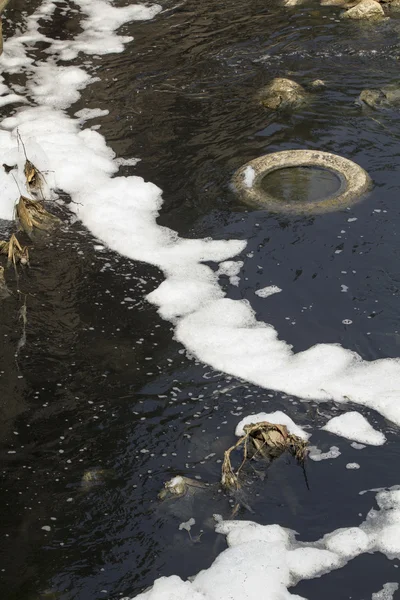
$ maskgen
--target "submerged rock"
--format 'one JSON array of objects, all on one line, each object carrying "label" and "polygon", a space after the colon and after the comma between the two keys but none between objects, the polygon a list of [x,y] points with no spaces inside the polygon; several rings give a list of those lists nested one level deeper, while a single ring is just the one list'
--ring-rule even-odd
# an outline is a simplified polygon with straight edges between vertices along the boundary
[{"label": "submerged rock", "polygon": [[374,0],[363,0],[348,10],[341,14],[341,18],[347,19],[360,20],[366,19],[371,20],[378,19],[384,17],[384,12],[382,7],[378,1]]},{"label": "submerged rock", "polygon": [[358,99],[362,106],[368,106],[368,107],[376,110],[399,106],[400,106],[400,87],[394,84],[392,84],[381,88],[371,89],[366,89],[362,91]]},{"label": "submerged rock", "polygon": [[362,105],[366,105],[371,108],[375,109],[380,108],[388,104],[386,94],[382,90],[378,89],[367,89],[362,91],[359,97],[359,101]]},{"label": "submerged rock", "polygon": [[345,8],[348,9],[353,7],[360,3],[363,0],[321,0],[321,6],[337,6],[341,8]]},{"label": "submerged rock", "polygon": [[206,484],[197,480],[182,476],[176,476],[164,484],[164,488],[159,492],[158,497],[162,502],[159,505],[159,510],[170,517],[177,518],[184,522],[196,515],[196,521],[207,527],[211,516],[215,510],[211,510],[216,484]]},{"label": "submerged rock", "polygon": [[324,81],[320,79],[317,79],[313,81],[308,86],[311,91],[317,92],[326,88],[326,85]]},{"label": "submerged rock", "polygon": [[283,0],[284,7],[285,6],[286,6],[290,7],[300,5],[304,3],[306,1],[304,0]]},{"label": "submerged rock", "polygon": [[199,481],[182,476],[176,476],[164,484],[164,488],[160,492],[158,496],[161,501],[180,498],[186,496],[191,497],[201,490],[203,490],[209,486]]},{"label": "submerged rock", "polygon": [[287,78],[276,78],[267,86],[260,91],[258,95],[259,100],[263,106],[271,110],[279,110],[287,108],[296,108],[304,103],[308,99],[308,95],[305,89],[299,84]]},{"label": "submerged rock", "polygon": [[89,491],[94,488],[103,485],[109,481],[115,479],[116,476],[114,471],[110,469],[104,469],[99,467],[95,467],[84,472],[81,482],[81,489],[84,491]]}]

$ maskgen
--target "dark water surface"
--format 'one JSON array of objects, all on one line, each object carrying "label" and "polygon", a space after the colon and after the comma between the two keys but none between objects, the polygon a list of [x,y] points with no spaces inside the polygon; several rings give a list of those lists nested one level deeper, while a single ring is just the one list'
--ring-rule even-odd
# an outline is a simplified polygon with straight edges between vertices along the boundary
[{"label": "dark water surface", "polygon": [[[242,509],[237,517],[294,528],[304,540],[313,540],[336,528],[360,524],[374,503],[374,493],[359,495],[361,490],[399,484],[399,429],[375,413],[362,411],[389,438],[385,447],[355,450],[348,441],[318,430],[329,417],[347,409],[330,403],[316,405],[240,382],[194,361],[172,337],[172,329],[143,298],[164,280],[159,270],[102,250],[79,223],[68,225],[68,209],[63,210],[65,225],[52,246],[32,252],[32,268],[21,276],[20,285],[27,295],[27,340],[15,358],[22,331],[17,296],[2,304],[0,393],[1,511],[0,540],[1,600],[96,600],[135,595],[162,575],[189,576],[208,566],[225,546],[225,539],[215,534],[209,521],[214,512],[229,518],[233,501],[213,486],[191,505],[160,505],[156,496],[165,481],[177,473],[218,483],[224,449],[234,442],[234,429],[240,417],[253,412],[281,409],[313,432],[312,442],[324,451],[337,444],[342,454],[338,459],[308,463],[308,490],[301,470],[287,457],[274,462],[265,481],[255,482],[247,500],[254,513]],[[399,355],[400,217],[400,124],[398,112],[364,110],[355,102],[362,89],[399,81],[400,21],[395,18],[370,25],[338,21],[338,9],[311,4],[289,10],[270,0],[165,2],[164,11],[153,20],[121,28],[135,39],[123,53],[94,59],[93,73],[101,79],[86,89],[70,114],[84,108],[109,108],[109,115],[88,123],[96,124],[118,156],[142,158],[137,167],[121,167],[121,174],[138,174],[162,187],[165,202],[159,221],[188,237],[247,238],[239,287],[224,283],[228,296],[248,299],[260,318],[272,324],[297,352],[319,342],[338,342],[370,359]],[[358,162],[371,176],[375,185],[369,196],[350,210],[304,218],[275,215],[242,207],[229,188],[230,175],[243,163],[266,152],[299,148],[317,149],[337,153]],[[301,582],[293,591],[312,600],[366,599],[388,581],[399,581],[399,564],[382,556],[362,555],[340,570],[318,579]],[[303,84],[323,78],[327,89],[314,95],[313,102],[294,114],[269,114],[253,99],[257,91],[275,76],[289,76]],[[85,470],[96,467],[111,469],[115,475],[105,485],[86,490],[80,485]],[[61,38],[75,33],[75,20],[57,11],[55,21]],[[286,292],[262,300],[253,291],[274,283]],[[179,524],[194,516],[194,537],[204,530],[199,542],[193,542]],[[27,5],[17,1],[7,14],[12,22]],[[359,462],[360,470],[346,470],[347,462]]]},{"label": "dark water surface", "polygon": [[336,193],[341,189],[342,185],[340,178],[333,172],[323,168],[305,167],[290,167],[276,170],[265,176],[261,182],[261,187],[269,195],[281,201],[294,203],[294,205],[298,202],[314,202],[326,199]]}]

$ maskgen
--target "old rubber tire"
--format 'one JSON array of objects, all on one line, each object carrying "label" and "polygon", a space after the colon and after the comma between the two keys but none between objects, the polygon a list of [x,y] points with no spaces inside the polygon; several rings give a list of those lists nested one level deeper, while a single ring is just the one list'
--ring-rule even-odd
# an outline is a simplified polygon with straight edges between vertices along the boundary
[{"label": "old rubber tire", "polygon": [[[265,208],[274,212],[307,213],[317,213],[333,211],[345,208],[359,201],[371,186],[371,179],[365,170],[355,163],[345,158],[327,152],[308,150],[289,150],[268,154],[250,161],[237,170],[232,181],[234,187],[245,202],[259,208]],[[334,194],[320,201],[308,202],[286,202],[268,194],[261,185],[262,181],[267,174],[277,170],[291,167],[313,167],[326,169],[336,173],[341,183],[339,190]]]}]

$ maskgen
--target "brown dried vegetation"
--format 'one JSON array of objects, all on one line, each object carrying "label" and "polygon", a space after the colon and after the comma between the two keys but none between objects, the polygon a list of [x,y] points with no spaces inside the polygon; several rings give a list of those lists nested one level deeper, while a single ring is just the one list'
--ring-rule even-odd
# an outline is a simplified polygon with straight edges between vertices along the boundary
[{"label": "brown dried vegetation", "polygon": [[[222,476],[221,481],[223,486],[230,490],[238,490],[241,486],[239,477],[242,469],[247,461],[259,458],[269,462],[286,451],[293,455],[300,463],[304,462],[307,451],[307,442],[298,436],[289,433],[285,425],[275,424],[265,421],[259,423],[246,425],[244,428],[244,434],[238,441],[238,442],[224,452],[224,459],[222,467]],[[243,459],[239,467],[236,472],[233,470],[231,462],[231,453],[241,447],[243,445]]]}]

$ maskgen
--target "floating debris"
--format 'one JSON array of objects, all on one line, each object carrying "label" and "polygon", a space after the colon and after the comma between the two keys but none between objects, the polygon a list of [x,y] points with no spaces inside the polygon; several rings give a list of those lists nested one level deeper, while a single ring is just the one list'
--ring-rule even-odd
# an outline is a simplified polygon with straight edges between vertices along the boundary
[{"label": "floating debris", "polygon": [[16,234],[12,234],[9,241],[0,241],[0,254],[3,254],[7,256],[7,264],[8,268],[12,264],[16,265],[18,262],[24,265],[29,265],[29,251],[27,246],[21,246],[21,245],[15,235]]},{"label": "floating debris", "polygon": [[7,175],[10,171],[11,171],[17,167],[17,165],[11,165],[11,166],[4,163],[2,165]]},{"label": "floating debris", "polygon": [[27,186],[30,191],[33,195],[40,193],[42,200],[43,198],[43,189],[45,182],[44,176],[43,175],[28,158],[25,147],[20,134],[17,132],[18,139],[21,143],[24,152],[25,158],[24,172],[26,179]]},{"label": "floating debris", "polygon": [[4,271],[4,267],[0,266],[0,300],[3,300],[11,296],[11,293],[7,286],[5,279]]},{"label": "floating debris", "polygon": [[21,228],[31,239],[34,234],[35,229],[48,232],[52,231],[57,226],[60,224],[60,220],[45,209],[41,201],[33,200],[21,195],[18,203],[16,207],[16,214]]},{"label": "floating debris", "polygon": [[[303,463],[307,452],[307,441],[295,435],[290,433],[285,425],[271,423],[267,421],[263,421],[255,424],[249,424],[244,426],[244,435],[239,439],[237,443],[225,451],[222,469],[222,476],[221,481],[223,486],[230,490],[238,490],[241,486],[239,479],[240,472],[248,460],[259,458],[269,462],[276,458],[286,451],[293,455],[300,463]],[[241,464],[236,472],[233,471],[231,460],[231,453],[241,446],[244,446],[244,454]]]}]

